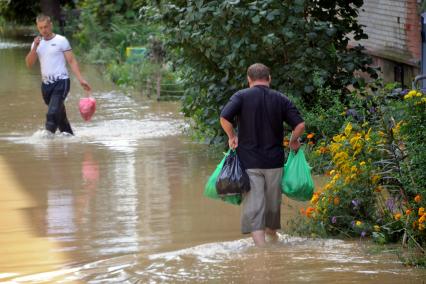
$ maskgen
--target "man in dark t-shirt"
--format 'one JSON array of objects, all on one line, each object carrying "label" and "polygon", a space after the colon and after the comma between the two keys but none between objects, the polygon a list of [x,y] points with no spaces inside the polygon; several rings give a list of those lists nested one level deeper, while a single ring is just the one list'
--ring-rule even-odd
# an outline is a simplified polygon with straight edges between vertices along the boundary
[{"label": "man in dark t-shirt", "polygon": [[[282,146],[284,135],[284,122],[291,126],[293,131],[290,141],[290,148],[297,152],[300,146],[299,137],[303,134],[305,125],[300,113],[290,100],[282,94],[269,88],[271,80],[269,68],[257,62],[249,67],[247,73],[249,88],[241,90],[234,94],[222,110],[220,117],[220,122],[228,137],[229,147],[236,150],[240,160],[246,170],[250,180],[250,191],[243,196],[241,223],[242,234],[251,233],[255,244],[262,247],[265,243],[265,233],[273,239],[277,239],[276,230],[281,228],[280,218],[282,169],[284,162],[284,151]],[[232,122],[238,117],[237,127],[238,135],[234,131]]]}]

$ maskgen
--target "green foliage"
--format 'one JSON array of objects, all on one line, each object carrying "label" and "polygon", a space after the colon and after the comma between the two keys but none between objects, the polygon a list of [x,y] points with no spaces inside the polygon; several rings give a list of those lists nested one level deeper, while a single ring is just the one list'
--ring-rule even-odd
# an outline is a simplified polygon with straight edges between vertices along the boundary
[{"label": "green foliage", "polygon": [[150,14],[152,9],[144,10],[147,1],[117,1],[113,2],[109,1],[86,0],[81,3],[81,15],[78,23],[74,23],[74,27],[78,31],[74,34],[74,38],[79,44],[81,49],[90,51],[93,47],[104,48],[115,48],[115,56],[110,58],[109,62],[116,61],[117,63],[124,62],[125,58],[125,48],[131,46],[142,46],[147,44],[150,36],[160,34],[158,26],[149,21]]},{"label": "green foliage", "polygon": [[355,39],[367,38],[356,21],[357,11],[364,1],[347,1],[343,0],[329,1],[298,0],[288,1],[267,0],[251,1],[165,1],[163,20],[167,27],[167,34],[173,35],[170,39],[169,45],[177,49],[177,65],[185,67],[185,78],[188,82],[183,109],[185,115],[192,118],[198,130],[209,136],[221,135],[217,117],[221,108],[235,91],[246,86],[246,70],[249,65],[256,62],[261,62],[271,67],[273,78],[272,87],[302,97],[307,110],[322,102],[318,99],[314,77],[318,77],[324,86],[328,86],[332,89],[342,89],[349,84],[357,85],[361,79],[354,78],[353,71],[360,70],[375,73],[366,64],[371,63],[370,58],[362,53],[362,47],[348,48],[349,34],[353,34]]},{"label": "green foliage", "polygon": [[[165,78],[167,82],[161,82],[168,87],[162,88],[163,94],[175,96],[181,94],[181,87],[170,81],[174,79],[178,80],[171,72],[169,66],[163,67],[165,51],[163,45],[163,37],[158,24],[152,21],[159,11],[153,4],[157,1],[105,1],[85,0],[80,4],[81,14],[80,19],[72,24],[72,28],[67,27],[69,32],[73,32],[73,36],[86,60],[92,63],[105,65],[107,75],[116,85],[140,89],[149,95],[155,93],[157,77]],[[133,61],[128,59],[125,52],[127,47],[144,47],[148,49],[148,55],[132,56]]]},{"label": "green foliage", "polygon": [[320,166],[325,167],[330,178],[329,182],[315,193],[310,205],[304,213],[305,217],[294,222],[296,232],[300,234],[313,234],[321,236],[339,235],[352,236],[371,236],[373,240],[379,244],[394,242],[401,242],[408,250],[401,255],[405,263],[424,265],[426,250],[426,190],[425,183],[426,175],[425,150],[426,96],[419,91],[401,92],[393,90],[395,85],[381,86],[378,81],[352,96],[350,103],[363,118],[360,122],[345,122],[338,134],[333,136],[331,140],[322,140],[312,149],[311,156],[328,161]]},{"label": "green foliage", "polygon": [[36,1],[30,5],[29,5],[28,1],[24,0],[14,0],[12,1],[0,1],[0,13],[1,17],[5,20],[9,22],[23,24],[34,24],[36,16],[41,10],[39,1]]}]

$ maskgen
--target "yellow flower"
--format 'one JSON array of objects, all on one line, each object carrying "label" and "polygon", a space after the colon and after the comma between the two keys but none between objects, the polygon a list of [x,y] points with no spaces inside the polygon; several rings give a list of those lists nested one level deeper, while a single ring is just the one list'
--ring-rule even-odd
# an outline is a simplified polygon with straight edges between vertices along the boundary
[{"label": "yellow flower", "polygon": [[365,166],[366,164],[365,160],[364,162],[363,160],[361,163],[360,161],[360,166]]},{"label": "yellow flower", "polygon": [[370,127],[369,129],[365,136],[365,140],[368,141],[370,140],[370,134],[372,129]]},{"label": "yellow flower", "polygon": [[347,185],[350,184],[351,180],[351,177],[349,176],[348,175],[345,179],[344,183]]},{"label": "yellow flower", "polygon": [[377,232],[381,231],[380,230],[380,226],[376,225],[374,225],[374,230]]},{"label": "yellow flower", "polygon": [[396,220],[400,220],[401,216],[401,214],[399,213],[398,213],[394,214],[395,221]]},{"label": "yellow flower", "polygon": [[355,225],[356,223],[356,226],[360,227],[362,224],[362,222],[360,221],[356,221]]},{"label": "yellow flower", "polygon": [[335,181],[337,181],[340,177],[339,173],[336,173],[336,174],[333,178],[332,180]]},{"label": "yellow flower", "polygon": [[420,207],[418,210],[418,215],[421,216],[425,213],[425,211],[424,207]]},{"label": "yellow flower", "polygon": [[424,215],[418,219],[419,224],[420,223],[424,223],[426,219],[426,214],[422,214]]},{"label": "yellow flower", "polygon": [[412,97],[417,95],[417,91],[415,90],[411,90],[409,93],[404,96],[404,99],[411,99]]},{"label": "yellow flower", "polygon": [[314,204],[319,200],[319,193],[317,192],[315,192],[312,197],[311,199],[311,203]]},{"label": "yellow flower", "polygon": [[348,136],[349,136],[352,130],[352,124],[350,123],[348,123],[344,130],[345,135]]},{"label": "yellow flower", "polygon": [[379,175],[373,175],[371,178],[373,184],[375,184],[379,181],[380,177]]},{"label": "yellow flower", "polygon": [[333,143],[329,146],[329,150],[333,153],[337,152],[341,147],[343,145],[339,143]]},{"label": "yellow flower", "polygon": [[351,167],[351,171],[352,173],[356,173],[358,170],[356,166],[355,165]]},{"label": "yellow flower", "polygon": [[421,97],[422,95],[422,93],[421,92],[417,92],[416,95],[417,97]]},{"label": "yellow flower", "polygon": [[419,223],[418,227],[420,231],[423,231],[425,228],[425,224],[421,223],[422,224]]},{"label": "yellow flower", "polygon": [[416,203],[420,203],[422,198],[421,197],[419,194],[415,196],[414,200]]}]

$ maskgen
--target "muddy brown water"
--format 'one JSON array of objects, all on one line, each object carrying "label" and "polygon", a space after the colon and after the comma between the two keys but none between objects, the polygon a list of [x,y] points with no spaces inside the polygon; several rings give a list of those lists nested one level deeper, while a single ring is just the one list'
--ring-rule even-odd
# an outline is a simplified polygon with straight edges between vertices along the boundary
[{"label": "muddy brown water", "polygon": [[[94,89],[93,95],[97,100],[97,111],[92,121],[84,122],[78,113],[77,102],[84,94],[74,78],[66,105],[76,136],[71,138],[57,135],[52,139],[45,138],[42,132],[46,108],[40,94],[40,77],[38,65],[30,71],[25,68],[24,58],[32,39],[20,40],[2,37],[0,43],[0,282],[13,283],[221,283],[422,283],[426,274],[424,270],[404,267],[393,253],[373,253],[374,245],[364,240],[320,240],[291,237],[281,230],[279,243],[261,249],[255,248],[248,236],[239,234],[239,207],[203,197],[202,193],[205,182],[219,161],[217,155],[212,155],[207,146],[193,142],[182,133],[186,125],[176,102],[155,102],[135,93],[129,94],[110,85],[95,68],[81,64],[83,73]],[[305,205],[283,199],[283,224],[297,214],[298,208]]]}]

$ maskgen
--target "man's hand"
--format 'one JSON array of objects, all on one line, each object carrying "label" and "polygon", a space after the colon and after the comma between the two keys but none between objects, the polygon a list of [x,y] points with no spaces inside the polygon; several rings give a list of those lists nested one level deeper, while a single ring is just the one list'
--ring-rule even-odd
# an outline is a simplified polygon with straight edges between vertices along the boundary
[{"label": "man's hand", "polygon": [[32,48],[37,49],[37,47],[38,47],[40,43],[42,38],[40,37],[42,36],[38,36],[34,38],[34,47]]},{"label": "man's hand", "polygon": [[297,152],[301,145],[299,138],[303,133],[305,128],[305,124],[306,123],[302,122],[295,127],[292,133],[291,138],[289,143],[289,147],[295,152]]},{"label": "man's hand", "polygon": [[42,38],[40,37],[42,36],[38,36],[34,38],[33,45],[31,49],[27,55],[25,59],[26,65],[29,69],[33,66],[37,59],[37,49],[40,44]]},{"label": "man's hand", "polygon": [[236,136],[232,137],[234,138],[229,138],[228,140],[229,148],[233,149],[233,150],[237,148],[238,146],[238,137]]},{"label": "man's hand", "polygon": [[289,146],[294,152],[297,152],[301,145],[300,141],[297,139],[293,141],[291,140],[290,139]]},{"label": "man's hand", "polygon": [[81,85],[85,91],[90,92],[91,90],[91,88],[87,81],[83,79],[81,79],[80,82]]}]

